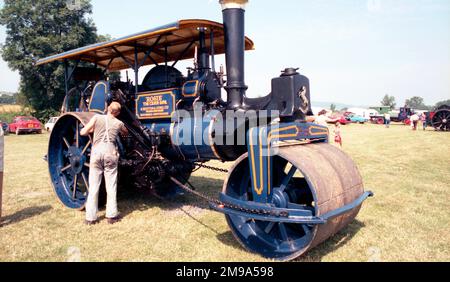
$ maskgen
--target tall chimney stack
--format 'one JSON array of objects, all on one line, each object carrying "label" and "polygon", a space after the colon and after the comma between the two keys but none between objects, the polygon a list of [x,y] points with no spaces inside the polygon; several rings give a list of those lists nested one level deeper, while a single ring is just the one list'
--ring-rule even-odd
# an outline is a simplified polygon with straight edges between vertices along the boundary
[{"label": "tall chimney stack", "polygon": [[225,88],[227,92],[227,98],[228,108],[233,109],[237,109],[241,107],[243,102],[243,98],[247,89],[245,84],[244,65],[245,39],[245,6],[248,2],[248,0],[219,0],[219,2],[222,6],[224,30],[225,32],[225,39],[227,79],[227,84]]}]

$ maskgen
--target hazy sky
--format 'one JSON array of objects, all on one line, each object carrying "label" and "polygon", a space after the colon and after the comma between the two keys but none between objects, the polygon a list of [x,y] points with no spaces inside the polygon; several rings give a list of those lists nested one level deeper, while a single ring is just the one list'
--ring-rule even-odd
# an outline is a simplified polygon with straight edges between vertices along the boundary
[{"label": "hazy sky", "polygon": [[[385,93],[396,96],[398,104],[402,104],[406,98],[416,95],[424,97],[427,104],[450,98],[450,1],[446,0],[285,0],[281,1],[265,0],[250,0],[246,14],[246,34],[255,41],[256,50],[246,53],[246,82],[249,86],[249,96],[261,96],[270,92],[270,79],[279,75],[281,70],[290,66],[296,67],[311,80],[312,97],[314,101],[331,101],[355,105],[377,105]],[[189,1],[175,0],[156,1],[132,0],[93,0],[93,16],[99,33],[119,37],[185,18],[202,18],[221,21],[221,10],[216,0],[193,0]],[[18,87],[18,75],[9,70],[5,62],[0,61],[0,90],[16,91]],[[0,43],[5,40],[5,28],[0,26]],[[190,61],[179,66],[183,72]]]}]

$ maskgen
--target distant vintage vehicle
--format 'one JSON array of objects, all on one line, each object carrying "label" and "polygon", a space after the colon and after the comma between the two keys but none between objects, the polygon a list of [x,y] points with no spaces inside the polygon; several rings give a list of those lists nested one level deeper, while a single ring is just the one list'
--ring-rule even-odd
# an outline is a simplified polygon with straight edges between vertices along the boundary
[{"label": "distant vintage vehicle", "polygon": [[407,107],[403,107],[398,110],[394,110],[390,111],[387,110],[388,107],[373,107],[370,109],[375,109],[380,110],[378,115],[372,115],[370,119],[372,123],[380,124],[384,124],[385,122],[384,114],[388,113],[390,115],[391,121],[396,122],[401,122],[407,125],[409,125],[409,117],[414,114],[414,112],[411,108]]},{"label": "distant vintage vehicle", "polygon": [[349,121],[353,123],[358,123],[363,124],[368,121],[368,119],[364,117],[357,115],[353,113],[349,113],[343,116],[347,117],[346,118],[348,122]]},{"label": "distant vintage vehicle", "polygon": [[14,118],[12,122],[9,126],[9,132],[14,133],[18,135],[22,133],[38,133],[38,134],[42,133],[42,127],[40,122],[36,118],[29,116],[19,116]]},{"label": "distant vintage vehicle", "polygon": [[51,117],[44,126],[44,127],[48,132],[52,131],[53,128],[58,119],[58,117]]}]

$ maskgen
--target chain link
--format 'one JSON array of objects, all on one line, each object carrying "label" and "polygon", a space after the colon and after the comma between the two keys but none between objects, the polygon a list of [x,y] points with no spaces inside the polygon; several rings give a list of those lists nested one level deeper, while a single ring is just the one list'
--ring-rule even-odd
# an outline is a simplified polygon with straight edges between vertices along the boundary
[{"label": "chain link", "polygon": [[197,166],[201,168],[205,168],[213,171],[219,172],[228,173],[228,170],[226,169],[219,168],[211,166],[206,165],[202,163],[196,163]]},{"label": "chain link", "polygon": [[[227,203],[223,202],[219,200],[208,196],[194,190],[196,188],[192,184],[188,184],[194,188],[192,189],[183,184],[173,177],[170,177],[171,181],[187,192],[196,196],[209,203],[213,203],[213,204],[234,210],[240,211],[249,214],[261,215],[266,216],[285,217],[289,217],[289,213],[285,211],[272,211],[264,209],[251,209],[240,206]],[[209,169],[214,171],[228,173],[228,170],[197,163],[198,167]]]}]

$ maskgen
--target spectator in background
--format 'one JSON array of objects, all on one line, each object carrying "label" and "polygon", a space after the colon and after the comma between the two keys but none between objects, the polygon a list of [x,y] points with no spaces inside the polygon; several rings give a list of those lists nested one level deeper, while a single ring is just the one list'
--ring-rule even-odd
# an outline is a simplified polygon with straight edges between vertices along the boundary
[{"label": "spectator in background", "polygon": [[318,117],[316,117],[314,122],[317,124],[328,127],[327,122],[328,118],[326,116],[327,111],[323,110],[319,112]]},{"label": "spectator in background", "polygon": [[334,138],[335,143],[340,145],[341,149],[342,147],[342,140],[341,133],[340,122],[336,122],[334,131],[335,139]]},{"label": "spectator in background", "polygon": [[391,117],[389,113],[385,113],[384,116],[384,121],[386,128],[389,128],[391,121]]},{"label": "spectator in background", "polygon": [[418,123],[420,119],[420,118],[417,114],[413,114],[410,118],[412,129],[413,130],[417,130]]},{"label": "spectator in background", "polygon": [[427,125],[427,118],[425,113],[422,113],[420,117],[421,122],[422,122],[423,129],[425,132]]}]

